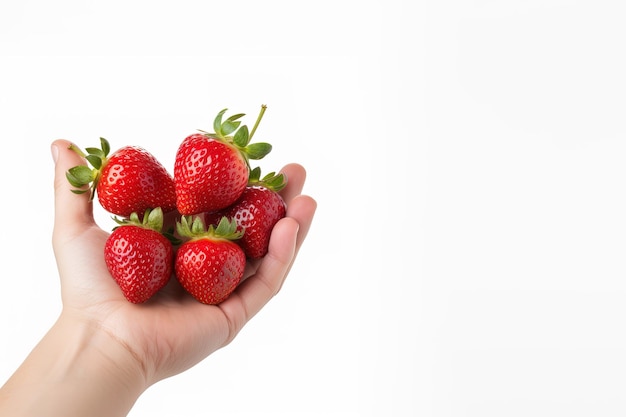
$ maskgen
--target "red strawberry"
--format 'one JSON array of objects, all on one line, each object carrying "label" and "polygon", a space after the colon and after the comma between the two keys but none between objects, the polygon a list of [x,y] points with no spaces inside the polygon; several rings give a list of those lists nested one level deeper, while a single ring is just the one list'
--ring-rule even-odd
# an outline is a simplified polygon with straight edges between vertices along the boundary
[{"label": "red strawberry", "polygon": [[175,267],[176,277],[186,291],[199,301],[205,304],[218,304],[225,300],[235,289],[243,277],[246,261],[244,251],[232,240],[241,237],[241,232],[236,231],[236,223],[223,218],[216,227],[212,225],[206,230],[204,224],[200,217],[183,216],[177,224],[178,233],[183,237],[191,238],[179,247],[175,259]]},{"label": "red strawberry", "polygon": [[173,250],[172,243],[161,232],[163,221],[163,213],[159,207],[151,211],[147,210],[141,222],[137,213],[132,213],[129,220],[115,220],[121,225],[115,228],[105,243],[104,252],[105,262],[110,273],[121,289],[126,299],[132,303],[142,303],[146,301],[162,288],[170,279],[173,269]]},{"label": "red strawberry", "polygon": [[[176,197],[173,177],[155,157],[144,149],[136,146],[126,146],[119,149],[109,156],[110,146],[106,139],[101,138],[101,149],[95,148],[86,148],[87,155],[72,144],[72,149],[80,155],[86,158],[93,168],[83,165],[71,168],[66,174],[68,180],[75,188],[90,184],[91,200],[97,194],[100,203],[104,209],[113,214],[124,217],[129,217],[133,212],[143,214],[145,210],[160,207],[164,213],[172,211],[176,208]],[[72,190],[77,193],[86,193],[86,189]]]},{"label": "red strawberry", "polygon": [[190,135],[183,140],[178,149],[175,160],[174,175],[178,211],[183,215],[192,215],[228,207],[242,195],[248,181],[249,169],[248,159],[261,159],[271,151],[271,145],[264,143],[249,143],[267,107],[263,105],[252,132],[248,133],[247,125],[240,126],[240,118],[245,114],[236,114],[222,122],[222,117],[227,109],[221,110],[214,121],[214,133],[204,132]]},{"label": "red strawberry", "polygon": [[238,230],[246,231],[238,242],[242,247],[247,257],[253,259],[263,257],[267,253],[271,232],[274,226],[286,213],[286,206],[284,201],[278,193],[286,184],[284,174],[270,173],[260,180],[260,167],[251,171],[248,185],[239,199],[232,205],[225,209],[205,214],[205,223],[210,224],[217,224],[223,216],[233,219],[237,222]]}]

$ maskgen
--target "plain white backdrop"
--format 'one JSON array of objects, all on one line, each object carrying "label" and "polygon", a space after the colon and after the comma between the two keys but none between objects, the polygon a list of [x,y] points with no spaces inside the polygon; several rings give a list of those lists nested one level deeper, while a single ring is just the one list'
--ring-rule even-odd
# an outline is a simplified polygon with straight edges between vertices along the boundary
[{"label": "plain white backdrop", "polygon": [[[223,108],[246,113],[252,123],[262,103],[269,107],[255,138],[273,143],[274,151],[260,163],[266,172],[293,161],[303,164],[309,173],[305,191],[319,202],[312,230],[281,293],[230,344],[187,372],[154,385],[139,400],[129,416],[598,416],[626,414],[626,264],[626,123],[626,30],[620,1],[513,0],[509,1],[322,1],[307,3],[280,1],[68,1],[4,1],[0,6],[0,157],[2,237],[0,303],[0,384],[7,379],[53,322],[61,310],[58,277],[50,243],[53,213],[51,141],[62,136],[86,148],[105,136],[115,148],[131,143],[145,147],[170,168],[180,140],[197,129],[210,129],[214,114]],[[107,213],[95,212],[102,228],[113,227]]]}]

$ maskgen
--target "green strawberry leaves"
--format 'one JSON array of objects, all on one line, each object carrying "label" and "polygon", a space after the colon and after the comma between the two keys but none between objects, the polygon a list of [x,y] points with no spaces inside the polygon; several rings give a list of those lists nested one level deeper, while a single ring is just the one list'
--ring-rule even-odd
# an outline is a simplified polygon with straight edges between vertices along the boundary
[{"label": "green strawberry leaves", "polygon": [[232,240],[236,240],[242,237],[244,233],[244,230],[237,231],[237,223],[235,219],[232,220],[225,216],[221,218],[220,222],[216,226],[211,224],[207,229],[201,217],[197,216],[182,216],[181,219],[177,223],[177,232],[183,237],[193,239],[210,238]]},{"label": "green strawberry leaves", "polygon": [[[81,187],[90,183],[96,179],[97,173],[96,171],[91,169],[87,166],[81,165],[82,166],[71,167],[66,173],[66,177],[71,185],[75,187]],[[73,189],[71,191],[77,194],[83,194],[89,190],[83,189]]]},{"label": "green strawberry leaves", "polygon": [[116,216],[111,217],[119,226],[130,225],[138,226],[156,231],[161,233],[164,221],[162,208],[158,207],[152,210],[148,209],[143,213],[142,219],[137,212],[133,212],[128,219],[124,218],[121,219]]},{"label": "green strawberry leaves", "polygon": [[248,159],[257,160],[261,159],[267,155],[271,151],[272,147],[269,143],[255,143],[243,148],[243,151],[247,154]]},{"label": "green strawberry leaves", "polygon": [[182,241],[175,236],[173,228],[165,231],[162,230],[164,225],[164,215],[161,206],[153,209],[146,209],[141,218],[137,212],[132,212],[129,218],[120,218],[114,215],[112,218],[118,225],[112,229],[114,230],[122,226],[136,226],[156,231],[161,234],[171,242],[174,246],[179,245]]},{"label": "green strawberry leaves", "polygon": [[[69,148],[82,157],[93,167],[91,168],[85,165],[81,165],[70,168],[66,173],[66,177],[69,183],[77,189],[70,190],[77,194],[83,194],[90,190],[90,200],[93,200],[101,169],[104,165],[110,152],[110,144],[106,139],[101,137],[100,140],[101,148],[89,147],[85,149],[86,153],[73,144]],[[86,184],[91,186],[87,189],[83,188]]]},{"label": "green strawberry leaves", "polygon": [[210,137],[217,139],[234,146],[240,151],[247,163],[249,159],[256,160],[262,159],[271,152],[272,148],[271,144],[263,142],[254,143],[250,143],[253,136],[264,114],[267,106],[262,104],[261,110],[251,132],[246,125],[241,125],[240,119],[246,114],[240,113],[231,116],[224,120],[223,119],[227,109],[224,109],[219,112],[214,120],[213,124],[214,134],[200,130],[199,131]]},{"label": "green strawberry leaves", "polygon": [[229,117],[226,121],[222,122],[222,118],[225,113],[228,109],[224,109],[219,112],[214,121],[213,125],[216,135],[221,138],[224,138],[237,130],[241,122],[237,120],[246,115],[242,113],[238,114]]},{"label": "green strawberry leaves", "polygon": [[267,174],[261,179],[261,171],[260,167],[256,167],[250,171],[248,183],[249,186],[253,186],[257,185],[265,187],[276,192],[280,191],[285,187],[287,183],[287,179],[283,173],[276,174],[275,172],[271,172]]}]

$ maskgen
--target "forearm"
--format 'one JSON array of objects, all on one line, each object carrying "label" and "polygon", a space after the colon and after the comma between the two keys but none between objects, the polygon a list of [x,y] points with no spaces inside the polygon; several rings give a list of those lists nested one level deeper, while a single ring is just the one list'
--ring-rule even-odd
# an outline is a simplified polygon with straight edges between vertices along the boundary
[{"label": "forearm", "polygon": [[102,330],[63,315],[33,350],[23,363],[0,390],[0,416],[61,416],[65,417],[84,416],[125,416],[146,387],[142,372],[137,362],[127,349]]}]

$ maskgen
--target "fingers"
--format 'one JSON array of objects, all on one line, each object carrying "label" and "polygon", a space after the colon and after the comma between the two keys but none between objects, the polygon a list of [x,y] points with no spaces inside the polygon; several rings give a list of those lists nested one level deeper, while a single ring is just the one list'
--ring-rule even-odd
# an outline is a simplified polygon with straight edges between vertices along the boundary
[{"label": "fingers", "polygon": [[296,252],[300,248],[309,231],[317,206],[317,202],[312,197],[305,195],[298,195],[292,199],[287,207],[286,216],[295,219],[299,225],[299,229],[296,244]]},{"label": "fingers", "polygon": [[283,218],[275,225],[273,230],[268,253],[264,258],[255,275],[241,283],[228,299],[219,305],[227,319],[229,327],[229,333],[225,344],[229,343],[241,329],[278,291],[289,269],[296,252],[296,244],[299,225],[293,218]]},{"label": "fingers", "polygon": [[233,294],[224,302],[220,306],[226,316],[229,323],[229,336],[227,343],[233,338],[245,324],[249,320],[280,290],[294,261],[298,251],[308,232],[316,209],[316,201],[310,197],[300,195],[292,199],[288,209],[287,217],[280,220],[274,227],[270,241],[268,253],[262,260],[255,274],[241,284]]},{"label": "fingers", "polygon": [[293,199],[288,210],[287,216],[297,221],[299,225],[299,227],[296,239],[296,246],[294,255],[292,257],[291,262],[276,292],[280,291],[287,275],[289,273],[302,244],[308,234],[317,205],[316,201],[312,197],[301,195]]},{"label": "fingers", "polygon": [[94,224],[92,204],[89,200],[89,193],[80,194],[76,194],[71,191],[74,187],[69,183],[66,177],[66,172],[71,168],[78,165],[85,165],[85,160],[70,149],[71,142],[64,140],[57,140],[52,143],[51,148],[52,155],[55,162],[54,181],[55,214],[54,221],[54,234],[55,238],[60,237],[60,233],[69,238],[73,236],[77,233],[84,230],[86,226]]},{"label": "fingers", "polygon": [[287,211],[286,216],[294,218],[299,223],[300,227],[298,235],[297,247],[298,249],[308,233],[309,228],[314,214],[317,207],[316,201],[312,198],[305,195],[301,195],[306,178],[306,172],[303,166],[296,163],[292,163],[285,166],[281,171],[287,178],[287,184],[280,193],[287,205]]},{"label": "fingers", "polygon": [[306,171],[300,164],[292,163],[285,166],[281,171],[287,178],[287,184],[280,193],[286,203],[289,204],[293,198],[301,193],[306,177]]}]

